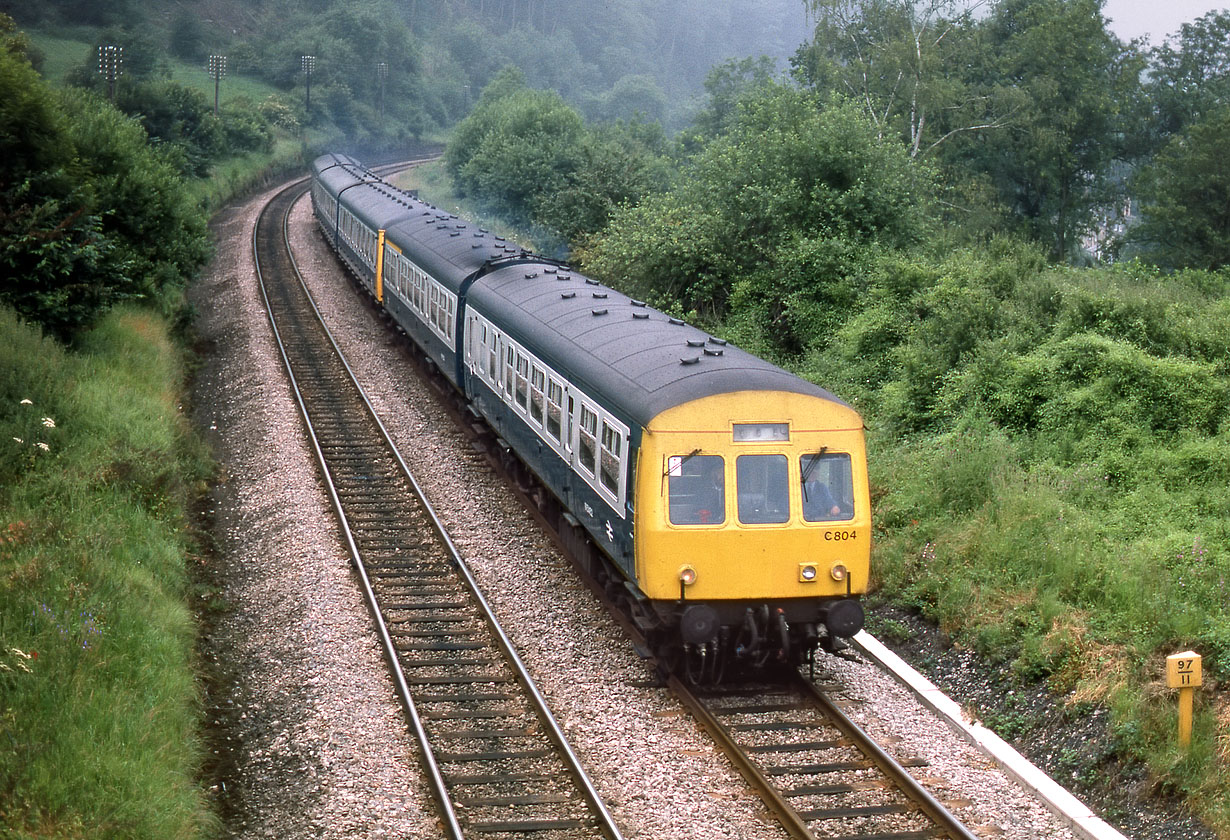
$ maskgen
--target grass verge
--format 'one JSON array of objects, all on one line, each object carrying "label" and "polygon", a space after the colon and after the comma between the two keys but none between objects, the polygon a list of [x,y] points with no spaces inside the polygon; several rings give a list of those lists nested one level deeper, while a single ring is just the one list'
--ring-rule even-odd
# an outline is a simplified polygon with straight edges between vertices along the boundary
[{"label": "grass verge", "polygon": [[128,308],[111,313],[71,351],[45,338],[4,309],[0,311],[0,834],[16,838],[80,837],[167,838],[200,836],[213,820],[196,778],[202,751],[196,734],[201,711],[192,669],[195,626],[188,606],[188,563],[193,553],[186,509],[196,484],[208,477],[208,458],[192,436],[178,404],[184,377],[179,355],[161,318]]}]

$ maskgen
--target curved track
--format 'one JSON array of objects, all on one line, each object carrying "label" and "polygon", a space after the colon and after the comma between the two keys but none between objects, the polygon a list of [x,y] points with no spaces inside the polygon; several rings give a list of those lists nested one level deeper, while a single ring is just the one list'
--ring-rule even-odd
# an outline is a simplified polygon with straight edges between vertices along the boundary
[{"label": "curved track", "polygon": [[286,234],[288,211],[307,188],[302,180],[279,193],[262,212],[252,237],[258,277],[276,340],[395,681],[397,693],[420,748],[420,754],[447,838],[466,836],[580,838],[602,837],[617,840],[621,835],[444,530],[326,330],[294,264]]}]

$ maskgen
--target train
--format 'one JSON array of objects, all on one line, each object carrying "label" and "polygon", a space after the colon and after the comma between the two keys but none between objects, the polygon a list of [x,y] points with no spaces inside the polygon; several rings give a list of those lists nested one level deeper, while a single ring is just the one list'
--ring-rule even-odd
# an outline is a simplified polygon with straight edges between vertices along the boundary
[{"label": "train", "polygon": [[863,420],[855,409],[831,393],[696,327],[584,275],[565,262],[541,256],[394,186],[350,156],[330,152],[311,164],[310,196],[319,231],[359,283],[415,345],[467,412],[480,420],[531,481],[534,500],[582,568],[614,594],[662,664],[696,682],[712,682],[778,665],[813,663],[818,650],[836,652],[863,627],[871,554],[871,516]]}]

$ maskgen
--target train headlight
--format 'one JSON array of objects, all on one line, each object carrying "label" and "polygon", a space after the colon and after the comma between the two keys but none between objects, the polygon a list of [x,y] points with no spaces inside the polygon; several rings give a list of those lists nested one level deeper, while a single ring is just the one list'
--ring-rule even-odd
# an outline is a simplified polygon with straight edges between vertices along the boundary
[{"label": "train headlight", "polygon": [[845,580],[848,576],[848,571],[843,564],[838,563],[832,566],[830,570],[830,575],[834,581],[841,582]]},{"label": "train headlight", "polygon": [[685,586],[689,586],[695,583],[697,576],[695,569],[690,566],[682,566],[679,571],[679,581]]},{"label": "train headlight", "polygon": [[818,575],[817,566],[813,563],[799,563],[799,580],[802,582],[812,582],[816,580]]}]

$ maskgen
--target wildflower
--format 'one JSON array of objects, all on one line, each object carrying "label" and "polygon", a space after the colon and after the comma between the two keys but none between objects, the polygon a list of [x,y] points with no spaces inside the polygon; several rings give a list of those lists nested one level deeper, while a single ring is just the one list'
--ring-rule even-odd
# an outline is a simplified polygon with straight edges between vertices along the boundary
[{"label": "wildflower", "polygon": [[15,648],[9,649],[12,654],[25,659],[29,659],[32,657],[28,654],[23,652],[19,649]]},{"label": "wildflower", "polygon": [[22,399],[24,400],[21,400],[20,404],[25,405],[31,405],[33,404],[31,400],[27,399]]},{"label": "wildflower", "polygon": [[19,443],[24,443],[24,442],[21,438],[15,437],[14,436],[13,440]]},{"label": "wildflower", "polygon": [[50,449],[49,445],[43,442],[39,442],[35,445],[39,448],[44,451],[49,451]]},{"label": "wildflower", "polygon": [[56,426],[55,422],[52,418],[48,417],[43,417],[41,421],[44,427],[51,428],[55,428]]}]

